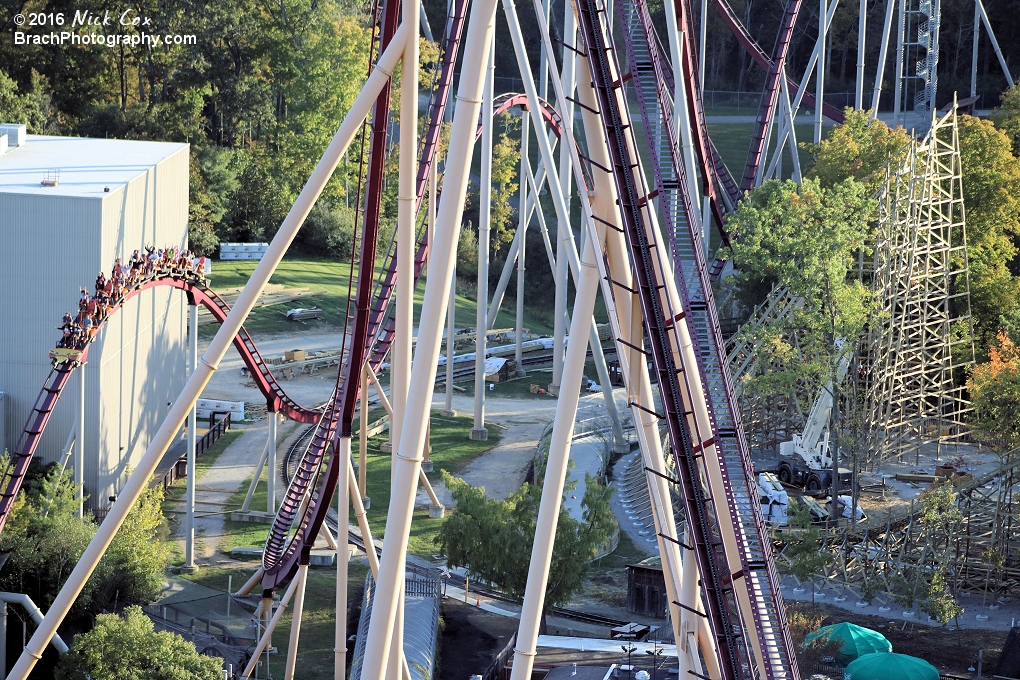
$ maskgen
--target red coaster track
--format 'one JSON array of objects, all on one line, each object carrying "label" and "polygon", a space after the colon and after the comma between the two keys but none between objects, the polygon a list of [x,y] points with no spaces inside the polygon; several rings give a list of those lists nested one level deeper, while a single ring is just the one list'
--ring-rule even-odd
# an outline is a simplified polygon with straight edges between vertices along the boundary
[{"label": "red coaster track", "polygon": [[[0,477],[0,533],[4,527],[31,460],[35,453],[52,413],[71,375],[86,360],[91,341],[83,348],[79,360],[58,362],[52,369],[33,407],[25,427]],[[322,413],[322,407],[311,409],[300,405],[285,393],[244,327],[234,339],[234,344],[259,389],[265,396],[270,409],[282,413],[291,419],[305,423],[314,423]],[[230,310],[229,305],[200,278],[190,273],[157,271],[155,275],[127,291],[115,305],[111,305],[106,317],[97,328],[101,329],[109,318],[123,307],[125,303],[143,291],[159,287],[170,287],[180,289],[188,295],[189,304],[201,304],[222,324]]]}]

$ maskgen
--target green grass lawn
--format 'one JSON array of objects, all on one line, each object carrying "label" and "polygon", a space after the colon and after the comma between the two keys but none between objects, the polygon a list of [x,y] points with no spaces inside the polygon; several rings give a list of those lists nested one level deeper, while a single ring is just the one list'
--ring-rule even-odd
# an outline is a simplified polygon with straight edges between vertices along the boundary
[{"label": "green grass lawn", "polygon": [[[320,258],[288,257],[279,266],[271,279],[271,283],[292,287],[302,287],[314,292],[325,291],[321,294],[277,305],[255,308],[244,323],[249,332],[269,334],[292,332],[319,328],[324,329],[341,326],[346,311],[350,263]],[[254,261],[215,261],[210,279],[213,288],[219,291],[245,286],[258,263]],[[475,327],[477,305],[474,300],[459,294],[456,299],[456,325],[460,327]],[[287,322],[285,315],[290,308],[316,306],[324,310],[323,320],[304,322]],[[513,299],[505,298],[494,328],[514,328],[514,317],[512,311]],[[539,320],[526,316],[524,326],[537,333],[551,333],[551,328]],[[424,278],[415,291],[415,319],[420,316],[424,287]],[[200,327],[200,336],[208,340],[214,335],[218,326],[208,323]]]},{"label": "green grass lawn", "polygon": [[[298,658],[301,678],[311,680],[333,680],[333,650],[335,626],[336,571],[332,568],[319,568],[311,567],[308,573],[300,637]],[[226,591],[228,583],[228,576],[233,576],[233,588],[237,588],[251,576],[251,570],[213,568],[205,567],[190,575],[181,575],[188,579],[218,590]],[[270,656],[270,670],[272,677],[283,678],[288,648],[293,606],[293,601],[283,615],[273,635],[273,645],[278,649],[277,653]],[[348,601],[358,598],[368,570],[367,565],[352,562],[348,568]],[[264,668],[259,677],[266,677]]]},{"label": "green grass lawn", "polygon": [[[710,135],[718,150],[738,183],[741,177],[755,127],[755,123],[708,123]],[[809,125],[795,125],[798,142],[813,141],[813,128]],[[793,165],[788,153],[784,156],[783,169],[783,177],[789,177],[792,172]],[[809,160],[808,155],[800,148],[799,157],[803,168]],[[831,125],[826,125],[823,129],[823,136],[831,129]],[[771,146],[774,150],[776,141],[774,135]]]},{"label": "green grass lawn", "polygon": [[[469,440],[473,420],[468,417],[446,418],[433,411],[431,432],[433,471],[428,476],[433,485],[441,479],[441,470],[457,475],[473,460],[498,444],[500,435],[494,428],[490,428],[489,440],[482,442]],[[382,453],[380,447],[388,435],[369,438],[367,450],[367,492],[372,502],[367,514],[373,536],[377,538],[384,534],[386,515],[390,494],[390,467],[391,455]],[[228,516],[225,520],[225,531],[220,550],[228,553],[234,547],[262,547],[268,532],[268,525],[231,521]],[[436,550],[433,541],[444,519],[429,519],[427,509],[415,511],[407,550],[414,554],[429,558]],[[250,507],[254,509],[265,509],[267,500],[265,470]],[[242,505],[250,479],[231,497],[225,509],[238,509]],[[353,449],[354,461],[359,457],[359,442],[355,433]],[[373,420],[379,413],[372,413]]]}]

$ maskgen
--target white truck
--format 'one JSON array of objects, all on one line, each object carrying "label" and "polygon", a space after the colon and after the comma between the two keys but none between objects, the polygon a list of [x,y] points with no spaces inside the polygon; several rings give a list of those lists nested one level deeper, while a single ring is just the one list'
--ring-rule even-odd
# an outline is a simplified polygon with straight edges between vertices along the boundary
[{"label": "white truck", "polygon": [[[853,355],[852,346],[840,354],[837,366],[835,379],[822,387],[813,404],[802,434],[793,434],[793,440],[780,443],[780,461],[777,473],[781,483],[800,487],[814,493],[830,489],[832,477],[832,455],[829,443],[829,420],[833,403],[833,383],[840,384],[847,374]],[[852,485],[852,471],[840,467],[837,491],[850,489]],[[846,342],[839,340],[836,347],[841,350]]]}]

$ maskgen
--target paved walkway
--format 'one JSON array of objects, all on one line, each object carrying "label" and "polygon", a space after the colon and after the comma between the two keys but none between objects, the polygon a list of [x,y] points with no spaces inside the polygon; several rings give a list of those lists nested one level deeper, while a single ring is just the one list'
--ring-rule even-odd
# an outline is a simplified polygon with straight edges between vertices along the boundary
[{"label": "paved walkway", "polygon": [[[219,551],[220,542],[225,532],[224,526],[226,503],[232,495],[240,489],[254,472],[265,446],[268,430],[267,421],[263,420],[258,423],[240,427],[242,434],[226,448],[214,465],[199,476],[196,486],[196,523],[195,562],[200,565],[216,565],[224,563],[230,559]],[[278,458],[285,450],[286,443],[295,425],[288,422],[278,427]],[[185,516],[181,513],[177,537],[183,553],[184,545]],[[277,487],[282,494],[283,482],[279,481]],[[178,505],[184,511],[184,503]],[[252,507],[253,510],[266,510]]]},{"label": "paved walkway", "polygon": [[[859,593],[851,589],[817,588],[812,596],[811,585],[802,586],[791,576],[782,581],[781,589],[784,599],[802,601],[822,603],[861,614],[885,617],[892,621],[908,622],[935,627],[942,626],[938,622],[932,621],[916,607],[909,615],[905,615],[903,606],[895,603],[887,594],[878,595],[870,605],[861,602]],[[982,605],[982,595],[974,593],[964,593],[956,600],[965,610],[958,620],[959,628],[971,630],[978,629],[1007,631],[1020,620],[1020,604],[1007,596],[997,603],[990,597],[987,603],[997,607],[993,609]],[[949,628],[956,628],[957,621],[949,623]],[[978,619],[979,614],[988,619]]]}]

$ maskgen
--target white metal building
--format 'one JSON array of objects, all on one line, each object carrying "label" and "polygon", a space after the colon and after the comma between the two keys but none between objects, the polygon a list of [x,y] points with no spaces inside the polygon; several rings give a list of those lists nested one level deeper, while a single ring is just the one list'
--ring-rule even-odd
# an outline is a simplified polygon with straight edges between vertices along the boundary
[{"label": "white metal building", "polygon": [[[47,354],[59,337],[58,325],[64,312],[76,313],[80,286],[92,291],[100,269],[108,275],[117,256],[125,259],[146,244],[185,246],[187,241],[189,158],[187,144],[55,137],[29,135],[21,146],[13,146],[0,157],[0,291],[0,391],[7,394],[4,446],[13,449],[50,368]],[[125,471],[140,457],[185,382],[187,303],[181,292],[160,288],[134,297],[122,311],[112,316],[92,347],[85,370],[84,486],[91,508],[105,510],[126,479]],[[44,462],[58,460],[78,417],[81,389],[78,375],[71,379],[54,412],[37,454]]]}]

